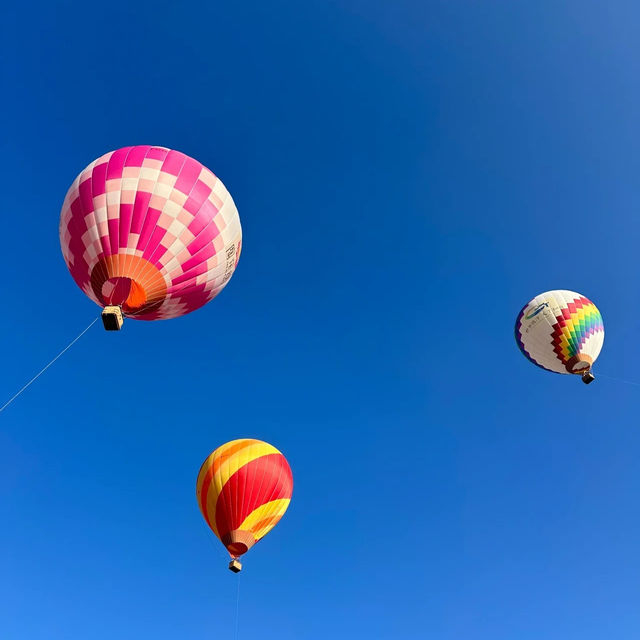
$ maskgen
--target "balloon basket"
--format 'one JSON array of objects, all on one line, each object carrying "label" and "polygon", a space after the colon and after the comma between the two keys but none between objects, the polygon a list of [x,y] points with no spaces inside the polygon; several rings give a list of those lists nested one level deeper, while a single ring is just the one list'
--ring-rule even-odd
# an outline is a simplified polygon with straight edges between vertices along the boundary
[{"label": "balloon basket", "polygon": [[583,383],[588,384],[589,384],[595,380],[595,376],[590,371],[588,372],[587,372],[582,375],[582,379]]},{"label": "balloon basket", "polygon": [[239,573],[242,569],[242,564],[236,559],[232,559],[229,564],[228,569],[235,573]]},{"label": "balloon basket", "polygon": [[101,314],[104,327],[106,331],[117,331],[121,329],[123,324],[124,319],[121,308],[118,306],[110,306],[105,307]]}]

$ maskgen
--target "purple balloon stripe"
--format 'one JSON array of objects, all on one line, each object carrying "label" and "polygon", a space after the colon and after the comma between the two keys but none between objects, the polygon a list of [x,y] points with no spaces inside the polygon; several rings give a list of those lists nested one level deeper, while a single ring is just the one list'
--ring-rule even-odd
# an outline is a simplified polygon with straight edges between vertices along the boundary
[{"label": "purple balloon stripe", "polygon": [[121,178],[123,173],[124,164],[131,147],[126,147],[113,152],[108,161],[106,177],[107,180]]},{"label": "purple balloon stripe", "polygon": [[187,159],[187,156],[183,153],[171,150],[167,155],[162,166],[162,171],[177,177],[179,174]]},{"label": "purple balloon stripe", "polygon": [[132,148],[126,159],[125,163],[125,167],[142,167],[145,158],[150,146],[137,146]]},{"label": "purple balloon stripe", "polygon": [[144,251],[156,227],[156,225],[161,214],[160,210],[148,206],[147,212],[136,248],[140,250]]}]

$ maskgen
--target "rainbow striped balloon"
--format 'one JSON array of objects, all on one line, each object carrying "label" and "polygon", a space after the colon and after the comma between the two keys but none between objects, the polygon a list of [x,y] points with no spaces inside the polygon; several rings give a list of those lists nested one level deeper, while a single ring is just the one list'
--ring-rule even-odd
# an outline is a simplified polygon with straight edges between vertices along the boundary
[{"label": "rainbow striped balloon", "polygon": [[523,354],[536,365],[550,371],[565,374],[583,374],[589,371],[601,351],[604,339],[604,327],[600,312],[590,300],[578,293],[565,290],[554,290],[539,295],[524,306],[516,321],[515,330],[516,341]]},{"label": "rainbow striped balloon", "polygon": [[74,280],[87,296],[101,306],[119,305],[126,316],[144,320],[166,319],[186,314],[204,305],[220,292],[232,276],[240,255],[242,234],[238,213],[232,198],[222,182],[202,164],[180,152],[154,146],[131,146],[108,153],[94,161],[80,173],[68,191],[61,212],[59,233],[63,256]]},{"label": "rainbow striped balloon", "polygon": [[289,506],[293,488],[292,472],[285,457],[272,445],[255,439],[237,439],[222,445],[207,457],[201,468],[197,478],[196,493],[201,512],[210,528],[227,549],[232,558],[238,558],[269,532],[279,521]]}]

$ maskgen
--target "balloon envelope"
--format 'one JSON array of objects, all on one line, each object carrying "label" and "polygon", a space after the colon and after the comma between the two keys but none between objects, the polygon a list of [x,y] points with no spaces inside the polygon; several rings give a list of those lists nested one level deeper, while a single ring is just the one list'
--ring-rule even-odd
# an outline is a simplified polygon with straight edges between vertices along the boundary
[{"label": "balloon envelope", "polygon": [[132,146],[110,152],[93,162],[81,172],[68,191],[61,211],[60,239],[63,256],[74,280],[87,296],[101,306],[120,305],[126,316],[147,320],[170,318],[186,314],[200,307],[217,295],[233,275],[240,254],[242,234],[238,213],[232,198],[220,180],[199,162],[179,152],[156,146]]},{"label": "balloon envelope", "polygon": [[234,558],[241,556],[276,525],[289,506],[293,488],[292,472],[285,458],[273,445],[254,439],[238,439],[223,445],[210,454],[203,464],[197,478],[196,493],[200,510],[208,525]]},{"label": "balloon envelope", "polygon": [[525,305],[518,316],[515,327],[515,337],[521,352],[534,364],[553,372],[567,374],[581,374],[589,370],[600,353],[604,339],[604,330],[602,318],[598,309],[590,300],[578,293],[565,290],[554,290],[538,295]]}]

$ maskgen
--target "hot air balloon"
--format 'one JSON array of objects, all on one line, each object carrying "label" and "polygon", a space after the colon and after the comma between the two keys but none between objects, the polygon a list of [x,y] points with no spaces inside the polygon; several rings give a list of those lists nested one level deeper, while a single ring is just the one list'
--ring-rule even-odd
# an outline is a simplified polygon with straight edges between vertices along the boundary
[{"label": "hot air balloon", "polygon": [[62,208],[60,222],[60,239],[63,256],[74,280],[87,296],[104,308],[102,315],[106,330],[121,329],[124,316],[142,320],[166,319],[184,315],[200,307],[215,297],[231,278],[240,256],[242,236],[239,216],[232,198],[220,180],[200,163],[182,153],[158,146],[130,146],[108,153],[92,163],[81,172],[68,191]]},{"label": "hot air balloon", "polygon": [[271,530],[279,521],[289,506],[293,487],[292,472],[284,456],[273,445],[254,439],[237,439],[220,446],[207,457],[199,471],[196,487],[197,501],[202,514],[208,525],[226,548],[231,556],[229,569],[237,573],[243,568],[238,559]]},{"label": "hot air balloon", "polygon": [[590,300],[578,293],[565,290],[554,290],[539,295],[526,304],[518,316],[515,327],[515,338],[522,353],[532,362],[542,368],[556,373],[581,375],[584,383],[588,384],[595,379],[591,369],[601,350],[604,339],[604,330],[602,318],[598,309]]}]

